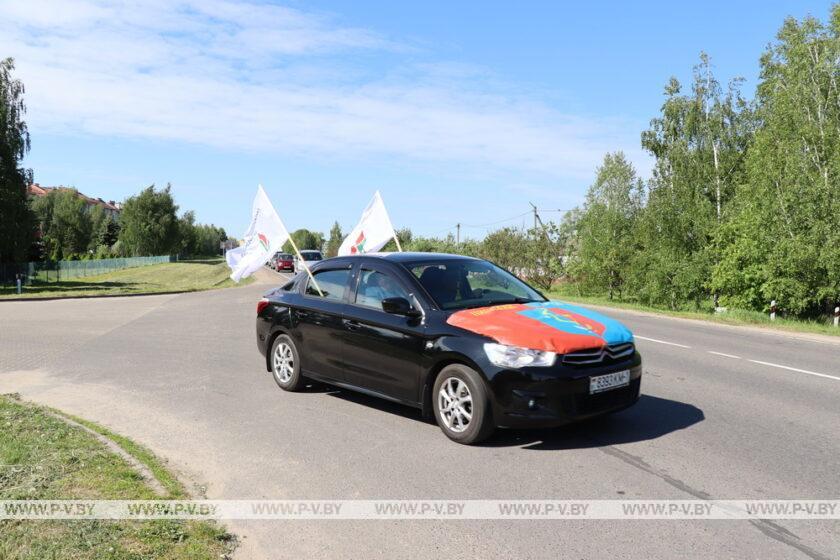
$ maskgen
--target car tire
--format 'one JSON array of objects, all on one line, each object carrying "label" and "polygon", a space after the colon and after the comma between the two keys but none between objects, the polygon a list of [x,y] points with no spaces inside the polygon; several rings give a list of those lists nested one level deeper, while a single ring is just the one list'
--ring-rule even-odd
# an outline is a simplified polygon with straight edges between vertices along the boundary
[{"label": "car tire", "polygon": [[432,403],[436,422],[447,437],[456,442],[467,445],[478,443],[488,438],[495,429],[488,395],[484,381],[476,371],[462,364],[452,364],[444,368],[436,378],[432,393]]},{"label": "car tire", "polygon": [[270,363],[272,376],[279,387],[284,390],[289,391],[297,391],[303,388],[305,384],[305,380],[301,372],[299,354],[293,340],[285,334],[278,335],[272,345],[270,357]]}]

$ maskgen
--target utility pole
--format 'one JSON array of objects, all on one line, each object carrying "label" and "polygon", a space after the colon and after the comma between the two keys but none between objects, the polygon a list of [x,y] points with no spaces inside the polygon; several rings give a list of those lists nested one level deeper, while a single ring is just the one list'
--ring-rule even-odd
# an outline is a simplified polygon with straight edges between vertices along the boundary
[{"label": "utility pole", "polygon": [[460,244],[460,234],[461,224],[459,223],[457,224],[456,225],[456,240],[457,244]]},{"label": "utility pole", "polygon": [[538,213],[538,208],[534,204],[529,202],[533,209],[534,219],[534,230],[541,228],[544,232],[545,227]]}]

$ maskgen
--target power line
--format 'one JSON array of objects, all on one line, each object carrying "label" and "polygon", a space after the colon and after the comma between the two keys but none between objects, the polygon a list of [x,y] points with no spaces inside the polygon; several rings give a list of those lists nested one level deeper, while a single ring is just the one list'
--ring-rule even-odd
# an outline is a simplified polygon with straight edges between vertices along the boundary
[{"label": "power line", "polygon": [[[541,226],[542,222],[539,218],[536,207],[534,207],[532,203],[532,209],[508,218],[503,219],[481,224],[470,224],[458,223],[440,230],[431,234],[431,236],[435,236],[445,232],[457,231],[457,237],[460,238],[460,228],[483,228],[507,222],[524,217],[533,213]],[[568,212],[571,210],[557,209],[551,209],[547,210],[540,210],[539,212],[559,212],[563,213]]]},{"label": "power line", "polygon": [[531,210],[527,211],[512,217],[496,221],[483,224],[469,225],[471,224],[461,224],[462,227],[476,228],[480,228],[498,224],[510,221],[516,219],[520,218],[531,213]]}]

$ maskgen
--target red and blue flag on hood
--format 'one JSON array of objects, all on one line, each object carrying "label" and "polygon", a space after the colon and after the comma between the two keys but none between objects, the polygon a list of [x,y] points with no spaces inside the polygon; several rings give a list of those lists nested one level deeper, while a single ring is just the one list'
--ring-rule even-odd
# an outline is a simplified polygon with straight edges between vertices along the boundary
[{"label": "red and blue flag on hood", "polygon": [[622,323],[587,308],[556,301],[519,304],[510,304],[463,310],[453,313],[446,321],[451,325],[490,337],[502,344],[552,352],[560,354],[624,343],[633,342],[633,335]]}]

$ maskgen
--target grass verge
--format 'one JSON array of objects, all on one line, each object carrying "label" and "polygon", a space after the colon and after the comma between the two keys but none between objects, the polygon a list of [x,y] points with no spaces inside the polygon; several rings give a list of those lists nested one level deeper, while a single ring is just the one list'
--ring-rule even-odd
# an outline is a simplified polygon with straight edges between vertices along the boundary
[{"label": "grass verge", "polygon": [[[0,396],[0,499],[12,500],[35,499],[160,499],[134,469],[90,434],[61,420],[42,407],[17,401],[13,396]],[[54,558],[136,560],[149,558],[170,559],[216,559],[228,557],[233,547],[233,538],[219,524],[202,521],[157,520],[151,521],[69,521],[3,520],[0,524],[0,559],[47,559]],[[177,480],[152,453],[127,439],[116,435],[93,423],[76,419],[96,431],[114,439],[123,449],[151,469],[167,490],[166,500],[185,497],[187,493]]]},{"label": "grass verge", "polygon": [[553,290],[545,294],[551,299],[556,299],[576,303],[594,305],[638,311],[667,316],[701,320],[717,323],[739,326],[756,326],[781,331],[818,334],[840,336],[840,328],[835,328],[828,320],[824,322],[781,318],[771,321],[768,314],[751,311],[735,309],[730,309],[723,313],[685,310],[672,310],[644,305],[634,302],[611,300],[602,296],[583,296],[575,295],[562,291]]},{"label": "grass verge", "polygon": [[[229,279],[230,270],[222,258],[191,260],[123,269],[105,274],[50,283],[34,283],[23,288],[23,293],[19,297],[13,287],[0,288],[0,298],[49,298],[82,296],[148,294],[165,292],[198,291],[236,286],[237,284]],[[238,284],[243,286],[254,280],[248,277]]]}]

